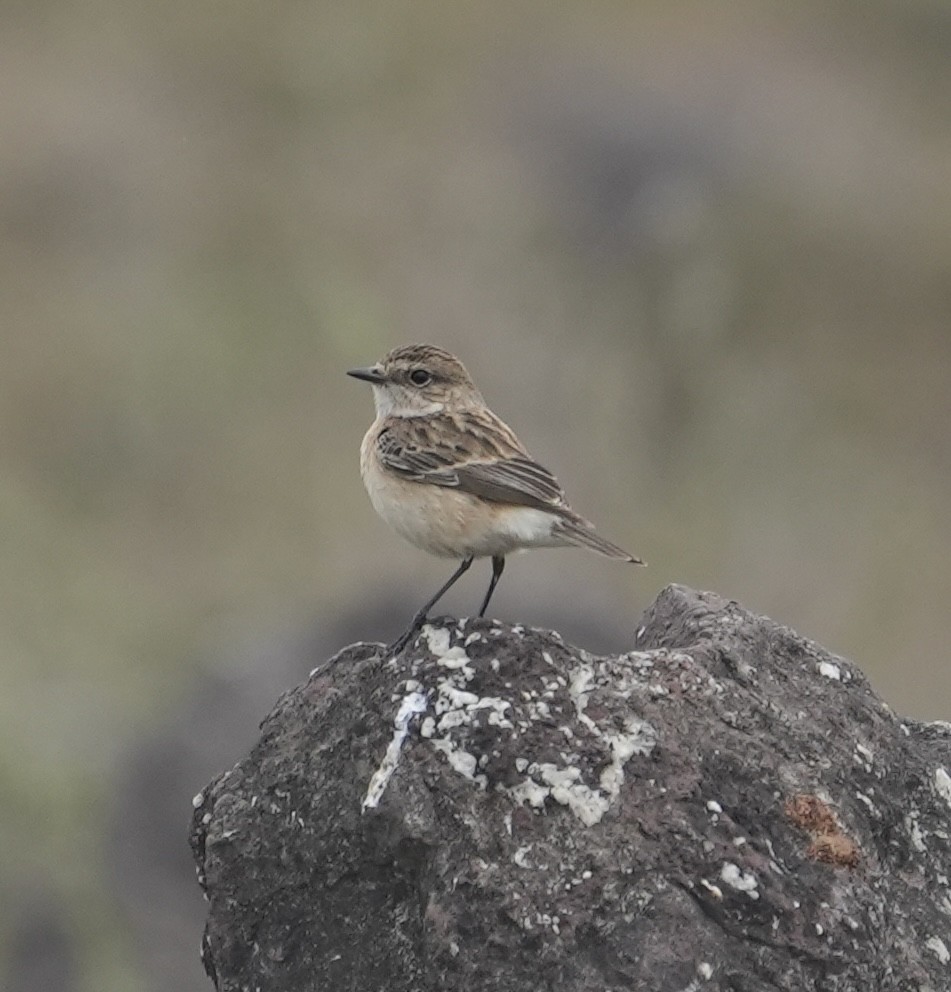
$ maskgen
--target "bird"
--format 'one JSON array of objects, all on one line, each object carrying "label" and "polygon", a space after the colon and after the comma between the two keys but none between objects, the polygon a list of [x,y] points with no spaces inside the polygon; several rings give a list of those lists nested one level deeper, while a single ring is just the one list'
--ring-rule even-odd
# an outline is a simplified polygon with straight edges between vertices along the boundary
[{"label": "bird", "polygon": [[361,475],[374,510],[405,540],[434,556],[460,560],[457,569],[415,615],[408,630],[389,647],[398,653],[424,625],[432,608],[478,558],[491,557],[492,576],[477,616],[484,617],[502,574],[507,554],[531,548],[577,546],[641,566],[645,562],[596,534],[594,526],[571,508],[560,484],[549,470],[534,460],[510,427],[491,411],[461,361],[450,352],[428,343],[397,347],[372,366],[348,370],[347,374],[372,386],[376,417],[363,439],[360,452]]}]

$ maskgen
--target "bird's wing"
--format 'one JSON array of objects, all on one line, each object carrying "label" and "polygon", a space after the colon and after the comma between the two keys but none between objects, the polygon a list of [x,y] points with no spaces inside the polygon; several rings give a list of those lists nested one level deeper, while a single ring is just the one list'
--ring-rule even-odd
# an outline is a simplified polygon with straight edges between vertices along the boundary
[{"label": "bird's wing", "polygon": [[568,505],[559,483],[549,471],[534,461],[524,458],[514,458],[490,463],[471,463],[455,470],[459,489],[490,501],[521,505],[558,512]]},{"label": "bird's wing", "polygon": [[538,508],[559,514],[568,508],[565,495],[553,474],[533,460],[509,428],[488,410],[462,413],[438,414],[423,417],[391,418],[384,426],[377,438],[377,453],[384,466],[407,480],[452,488],[495,502]]}]

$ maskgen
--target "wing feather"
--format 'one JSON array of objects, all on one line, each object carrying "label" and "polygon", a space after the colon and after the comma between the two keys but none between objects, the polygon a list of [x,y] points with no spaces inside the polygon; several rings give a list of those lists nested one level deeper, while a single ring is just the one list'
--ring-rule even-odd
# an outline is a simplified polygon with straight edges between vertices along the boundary
[{"label": "wing feather", "polygon": [[384,466],[409,481],[449,487],[495,502],[544,509],[558,514],[567,509],[567,501],[559,483],[551,472],[533,460],[508,427],[487,410],[462,413],[436,414],[424,417],[392,418],[378,435],[377,453]]}]

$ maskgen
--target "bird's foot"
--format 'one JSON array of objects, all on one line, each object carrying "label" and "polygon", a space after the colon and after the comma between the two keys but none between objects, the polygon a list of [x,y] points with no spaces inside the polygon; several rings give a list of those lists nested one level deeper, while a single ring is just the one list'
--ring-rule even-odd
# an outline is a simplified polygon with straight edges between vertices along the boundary
[{"label": "bird's foot", "polygon": [[403,634],[387,647],[387,653],[391,655],[399,654],[414,638],[422,628],[427,621],[428,617],[425,613],[419,613],[414,618],[410,626]]}]

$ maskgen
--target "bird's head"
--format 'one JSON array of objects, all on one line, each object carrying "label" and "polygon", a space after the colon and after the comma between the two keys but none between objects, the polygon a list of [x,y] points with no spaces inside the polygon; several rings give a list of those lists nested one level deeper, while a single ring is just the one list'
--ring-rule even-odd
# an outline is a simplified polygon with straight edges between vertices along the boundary
[{"label": "bird's head", "polygon": [[431,345],[417,344],[397,348],[386,355],[382,361],[370,367],[350,370],[347,374],[370,383],[373,388],[377,416],[420,416],[463,407],[484,405],[484,401],[462,363],[449,352]]}]

